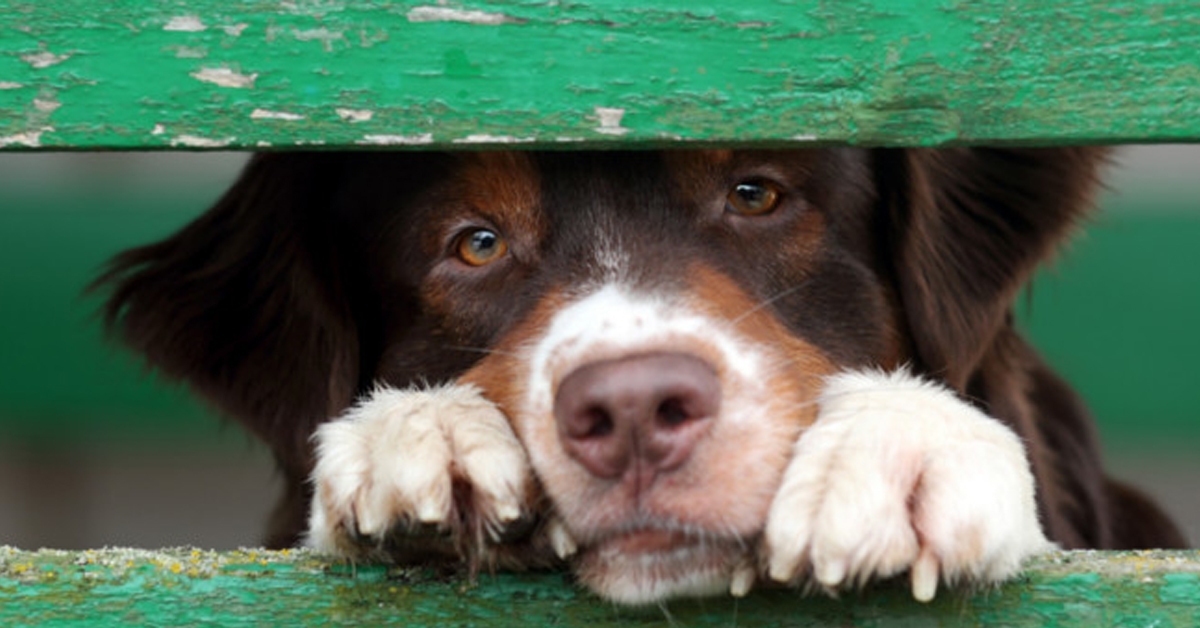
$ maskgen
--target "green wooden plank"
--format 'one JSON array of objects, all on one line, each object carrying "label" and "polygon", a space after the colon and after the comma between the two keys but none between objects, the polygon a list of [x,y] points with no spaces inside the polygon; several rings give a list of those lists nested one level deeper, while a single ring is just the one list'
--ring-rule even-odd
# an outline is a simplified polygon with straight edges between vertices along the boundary
[{"label": "green wooden plank", "polygon": [[1023,576],[998,588],[974,593],[944,593],[928,605],[914,602],[902,582],[888,583],[837,599],[803,595],[791,589],[762,590],[740,600],[724,598],[669,603],[659,607],[633,609],[616,607],[574,587],[561,573],[481,576],[473,584],[459,577],[420,569],[330,564],[305,551],[277,552],[250,550],[222,553],[183,549],[157,551],[114,549],[80,552],[43,551],[27,552],[0,547],[0,626],[131,626],[431,626],[625,626],[648,625],[705,626],[806,626],[810,627],[939,626],[1073,627],[1126,626],[1190,627],[1200,625],[1200,552],[1055,553],[1032,561]]},{"label": "green wooden plank", "polygon": [[837,143],[880,145],[937,145],[965,143],[1179,141],[1200,139],[1200,5],[1191,0],[934,1],[871,0],[851,3],[760,0],[661,3],[630,0],[466,0],[451,3],[374,0],[295,0],[287,2],[207,0],[4,0],[0,7],[0,149],[58,148],[363,146],[650,145],[682,141],[730,144]]}]

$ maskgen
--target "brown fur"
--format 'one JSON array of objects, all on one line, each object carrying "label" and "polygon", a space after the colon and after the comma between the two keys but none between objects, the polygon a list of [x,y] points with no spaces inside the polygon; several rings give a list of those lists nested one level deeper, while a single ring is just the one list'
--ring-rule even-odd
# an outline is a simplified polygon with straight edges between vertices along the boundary
[{"label": "brown fur", "polygon": [[[842,367],[913,365],[914,369],[943,381],[1013,428],[1027,442],[1037,481],[1041,517],[1049,538],[1068,548],[1182,547],[1182,537],[1149,500],[1104,476],[1091,422],[1084,406],[1015,331],[1009,308],[1016,293],[1090,208],[1104,151],[1096,148],[978,149],[839,149],[767,152],[436,154],[382,153],[288,153],[256,156],[236,185],[208,212],[167,240],[118,255],[97,283],[111,291],[106,320],[122,339],[168,376],[184,381],[271,446],[284,475],[287,488],[266,541],[271,547],[293,544],[302,532],[310,495],[306,479],[313,463],[309,437],[317,424],[335,416],[378,380],[397,385],[450,380],[468,371],[501,336],[528,315],[538,291],[569,284],[598,222],[616,226],[646,263],[644,282],[669,281],[653,269],[697,259],[733,278],[794,334]],[[730,185],[757,176],[786,182],[787,212],[759,223],[717,227],[705,221]],[[444,258],[456,220],[492,222],[514,240],[512,263],[484,273],[467,273]]]}]

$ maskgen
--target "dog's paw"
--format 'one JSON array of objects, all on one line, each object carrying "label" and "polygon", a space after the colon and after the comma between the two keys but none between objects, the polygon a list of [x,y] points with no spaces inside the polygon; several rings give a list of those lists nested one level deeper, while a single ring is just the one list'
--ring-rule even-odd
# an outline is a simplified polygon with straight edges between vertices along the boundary
[{"label": "dog's paw", "polygon": [[940,579],[948,585],[963,580],[978,583],[996,582],[1015,575],[1025,557],[1051,549],[1039,525],[1034,497],[1034,480],[1021,442],[1012,431],[943,388],[903,373],[855,372],[832,377],[822,396],[818,420],[800,437],[767,519],[761,556],[770,579],[782,582],[812,581],[830,591],[909,570],[914,597],[925,602],[934,596]]},{"label": "dog's paw", "polygon": [[527,456],[504,415],[472,385],[453,385],[423,390],[379,389],[340,418],[321,426],[315,434],[317,460],[313,474],[314,492],[307,543],[320,551],[354,557],[389,558],[441,554],[473,559],[486,552],[486,545],[498,543],[530,522],[533,482]]}]

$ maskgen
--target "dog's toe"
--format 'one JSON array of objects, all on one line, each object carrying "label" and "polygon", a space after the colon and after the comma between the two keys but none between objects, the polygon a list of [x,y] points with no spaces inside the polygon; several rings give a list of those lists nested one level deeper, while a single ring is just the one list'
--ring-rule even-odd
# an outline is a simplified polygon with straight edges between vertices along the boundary
[{"label": "dog's toe", "polygon": [[992,582],[1013,576],[1026,556],[1050,549],[1037,520],[1033,479],[1020,442],[1010,430],[947,391],[904,374],[858,374],[834,378],[823,399],[820,418],[800,439],[770,512],[763,537],[765,569],[773,580],[796,583],[807,576],[829,591],[909,570],[914,598],[931,600],[940,581]]},{"label": "dog's toe", "polygon": [[382,388],[340,418],[317,430],[317,463],[314,470],[315,496],[310,518],[309,545],[336,554],[358,555],[381,551],[390,537],[399,536],[410,540],[441,536],[451,537],[450,547],[462,548],[480,541],[483,534],[495,543],[504,540],[529,517],[531,482],[527,457],[501,412],[473,387],[457,385],[425,390],[401,390]]}]

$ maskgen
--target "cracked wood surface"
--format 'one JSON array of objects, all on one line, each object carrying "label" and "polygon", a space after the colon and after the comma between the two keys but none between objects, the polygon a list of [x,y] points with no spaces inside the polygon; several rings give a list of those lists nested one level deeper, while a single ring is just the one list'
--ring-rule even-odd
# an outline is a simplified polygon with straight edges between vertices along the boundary
[{"label": "cracked wood surface", "polygon": [[0,0],[0,149],[251,149],[305,146],[349,147],[656,146],[669,143],[923,145],[990,143],[1068,143],[1200,140],[1200,4],[1183,0],[910,3],[881,0],[842,4],[767,0],[713,3],[652,3],[623,0],[407,2],[364,0],[217,1],[129,0]]},{"label": "cracked wood surface", "polygon": [[419,569],[330,563],[307,551],[275,552],[251,549],[218,553],[185,548],[165,550],[110,549],[69,552],[49,550],[26,552],[0,546],[0,626],[72,626],[78,628],[120,626],[315,626],[555,626],[806,626],[814,628],[869,628],[879,626],[1005,627],[1200,626],[1200,553],[1195,551],[1105,552],[1058,552],[1030,561],[1023,575],[999,587],[974,593],[941,591],[931,604],[913,602],[905,582],[882,583],[835,599],[788,589],[756,590],[743,599],[719,597],[639,609],[619,608],[575,587],[563,573],[484,575],[472,584],[462,576]]}]

